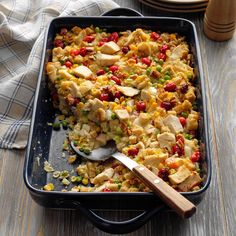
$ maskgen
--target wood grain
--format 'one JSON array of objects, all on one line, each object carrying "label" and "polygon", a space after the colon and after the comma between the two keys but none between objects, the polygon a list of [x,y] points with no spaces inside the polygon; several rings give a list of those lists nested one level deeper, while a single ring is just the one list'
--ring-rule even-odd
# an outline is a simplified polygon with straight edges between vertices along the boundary
[{"label": "wood grain", "polygon": [[180,194],[180,193],[173,189],[173,188],[160,178],[156,176],[156,175],[143,165],[135,166],[132,170],[151,190],[155,193],[169,206],[180,216],[184,218],[188,218],[192,216],[196,211],[196,206],[191,202]]},{"label": "wood grain", "polygon": [[[236,215],[236,190],[235,186],[236,160],[236,102],[235,98],[236,90],[236,35],[229,41],[221,43],[208,40],[203,33],[203,14],[183,14],[165,13],[153,9],[140,3],[136,0],[116,0],[117,3],[124,7],[131,7],[141,12],[145,15],[164,16],[177,16],[184,17],[191,20],[196,24],[203,59],[207,99],[211,153],[213,170],[211,184],[203,200],[197,207],[197,211],[195,215],[186,221],[174,213],[160,213],[153,217],[148,223],[138,230],[127,235],[137,236],[150,235],[183,236],[222,236],[226,235],[230,236],[235,235]],[[24,151],[0,150],[0,236],[50,236],[99,235],[104,236],[109,234],[103,232],[96,228],[83,216],[81,212],[68,210],[58,210],[46,209],[39,206],[31,199],[23,181],[23,175]],[[134,216],[136,212],[125,212],[101,212],[101,216],[109,219],[118,220],[127,219]]]}]

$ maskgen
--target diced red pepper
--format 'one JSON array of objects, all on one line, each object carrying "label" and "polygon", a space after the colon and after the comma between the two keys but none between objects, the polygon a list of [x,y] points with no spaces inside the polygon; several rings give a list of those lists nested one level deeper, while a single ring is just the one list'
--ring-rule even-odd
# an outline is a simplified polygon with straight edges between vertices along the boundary
[{"label": "diced red pepper", "polygon": [[116,84],[121,85],[121,81],[118,77],[113,75],[111,78],[111,80],[113,80]]},{"label": "diced red pepper", "polygon": [[108,38],[108,41],[112,41],[117,42],[119,38],[119,36],[117,32],[113,32],[113,34],[112,32]]},{"label": "diced red pepper", "polygon": [[160,51],[160,52],[165,53],[166,53],[166,52],[169,48],[170,47],[166,44],[165,44],[161,46]]},{"label": "diced red pepper", "polygon": [[186,123],[186,118],[184,117],[179,117],[179,120],[182,126],[185,127]]},{"label": "diced red pepper", "polygon": [[161,60],[165,61],[167,57],[166,54],[162,53],[159,53],[157,57],[158,57],[159,60]]},{"label": "diced red pepper", "polygon": [[136,110],[139,112],[147,110],[146,109],[146,103],[143,101],[138,101],[136,104]]},{"label": "diced red pepper", "polygon": [[183,155],[183,151],[179,145],[177,144],[173,146],[172,145],[172,150],[173,154],[177,154],[178,156],[182,156]]},{"label": "diced red pepper", "polygon": [[104,39],[103,37],[100,41],[99,43],[98,41],[98,46],[100,47],[107,42],[108,42],[108,38],[106,36]]},{"label": "diced red pepper", "polygon": [[166,84],[164,88],[165,91],[171,92],[175,92],[177,87],[175,83],[171,82],[167,84]]},{"label": "diced red pepper", "polygon": [[112,190],[108,188],[105,188],[101,191],[104,192],[112,192]]},{"label": "diced red pepper", "polygon": [[67,35],[65,34],[69,31],[65,28],[62,28],[60,31],[60,35]]},{"label": "diced red pepper", "polygon": [[69,68],[71,68],[73,64],[72,62],[68,60],[69,61],[66,61],[64,65]]},{"label": "diced red pepper", "polygon": [[119,67],[115,65],[113,65],[109,67],[109,69],[113,74],[114,72],[119,70]]},{"label": "diced red pepper", "polygon": [[128,150],[128,155],[130,156],[134,156],[138,154],[139,150],[139,149],[135,147],[136,148],[132,148]]},{"label": "diced red pepper", "polygon": [[146,66],[150,66],[152,61],[149,59],[151,58],[145,57],[141,59],[142,63],[148,65]]},{"label": "diced red pepper", "polygon": [[83,41],[90,43],[93,41],[94,41],[95,37],[91,35],[88,35],[84,37]]},{"label": "diced red pepper", "polygon": [[168,110],[170,110],[173,106],[170,102],[166,101],[162,101],[164,102],[161,102],[160,106],[165,109]]},{"label": "diced red pepper", "polygon": [[105,73],[106,72],[102,69],[101,69],[99,70],[98,70],[96,74],[98,75],[96,76],[104,75]]},{"label": "diced red pepper", "polygon": [[81,47],[79,50],[79,55],[83,56],[82,57],[86,56],[87,52],[87,49],[85,47]]},{"label": "diced red pepper", "polygon": [[74,98],[73,106],[74,105],[75,106],[79,103],[80,103],[81,100],[78,98]]},{"label": "diced red pepper", "polygon": [[184,83],[186,84],[182,84],[180,88],[180,92],[184,94],[187,93],[188,89],[188,84]]},{"label": "diced red pepper", "polygon": [[60,39],[56,39],[54,42],[55,47],[59,47],[64,48],[64,44],[62,40]]},{"label": "diced red pepper", "polygon": [[110,98],[109,94],[105,93],[103,93],[101,94],[99,99],[102,101],[109,101],[110,99]]},{"label": "diced red pepper", "polygon": [[124,54],[128,53],[130,49],[129,48],[128,46],[124,46],[122,49],[122,51]]},{"label": "diced red pepper", "polygon": [[160,35],[158,33],[154,32],[153,31],[150,35],[151,39],[154,39],[152,40],[157,41],[160,37]]},{"label": "diced red pepper", "polygon": [[77,49],[72,49],[70,52],[71,57],[72,56],[76,56],[79,55],[80,51]]},{"label": "diced red pepper", "polygon": [[114,98],[118,98],[118,100],[121,96],[121,92],[120,91],[116,91],[114,94]]},{"label": "diced red pepper", "polygon": [[167,168],[163,168],[159,170],[158,175],[159,177],[165,181],[168,181],[169,172]]},{"label": "diced red pepper", "polygon": [[201,157],[201,154],[199,150],[196,151],[191,155],[190,160],[193,162],[199,162]]}]

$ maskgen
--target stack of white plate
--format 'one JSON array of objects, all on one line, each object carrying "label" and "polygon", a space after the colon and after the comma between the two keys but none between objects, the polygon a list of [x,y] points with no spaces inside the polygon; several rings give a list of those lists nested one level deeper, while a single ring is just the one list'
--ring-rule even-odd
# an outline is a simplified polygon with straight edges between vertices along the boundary
[{"label": "stack of white plate", "polygon": [[140,2],[156,9],[171,12],[181,12],[185,13],[196,12],[200,12],[205,11],[206,8],[208,3],[208,0],[139,0]]}]

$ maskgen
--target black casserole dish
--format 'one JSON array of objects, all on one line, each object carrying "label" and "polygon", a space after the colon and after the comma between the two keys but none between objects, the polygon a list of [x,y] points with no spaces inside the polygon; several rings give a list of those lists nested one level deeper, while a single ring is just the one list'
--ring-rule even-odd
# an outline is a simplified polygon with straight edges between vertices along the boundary
[{"label": "black casserole dish", "polygon": [[[99,16],[101,17],[63,17],[54,19],[50,24],[48,30],[45,40],[41,67],[37,89],[36,90],[34,108],[24,169],[24,179],[32,197],[37,203],[43,206],[53,208],[62,208],[79,209],[83,211],[95,225],[106,232],[115,233],[125,233],[134,230],[142,225],[154,214],[158,211],[168,209],[160,199],[151,193],[137,192],[75,192],[77,193],[56,191],[48,192],[42,190],[43,186],[48,182],[50,177],[43,169],[44,163],[46,160],[58,167],[64,168],[68,167],[65,161],[61,155],[61,147],[65,137],[65,130],[55,131],[47,123],[54,123],[56,112],[50,101],[50,92],[47,85],[47,80],[45,70],[46,63],[50,60],[51,52],[53,45],[53,40],[57,32],[63,27],[70,28],[77,25],[81,27],[86,27],[93,25],[113,31],[132,30],[137,28],[141,28],[179,34],[185,36],[194,57],[194,65],[196,76],[196,92],[200,115],[198,138],[200,142],[202,157],[202,173],[204,180],[202,188],[194,192],[182,192],[183,195],[196,204],[200,202],[209,184],[211,176],[211,167],[207,120],[204,82],[200,52],[195,26],[190,21],[179,18],[155,17],[137,17],[138,13],[130,10],[119,8],[108,13],[111,15],[129,15],[133,17]],[[143,211],[140,215],[130,220],[122,222],[114,222],[100,218],[93,210],[106,210],[132,210]]]}]

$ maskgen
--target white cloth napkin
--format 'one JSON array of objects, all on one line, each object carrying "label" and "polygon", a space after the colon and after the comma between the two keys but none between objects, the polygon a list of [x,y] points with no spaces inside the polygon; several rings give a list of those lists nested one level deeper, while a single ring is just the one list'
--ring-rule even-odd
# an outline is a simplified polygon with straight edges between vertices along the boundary
[{"label": "white cloth napkin", "polygon": [[87,16],[85,15],[96,16],[119,5],[110,0],[6,0],[0,2],[0,148],[25,148],[27,144],[28,133],[30,122],[34,97],[35,89],[37,82],[41,58],[44,37],[46,28],[51,19],[58,16],[74,15],[81,16]]}]

